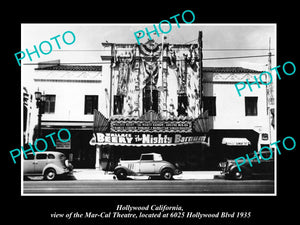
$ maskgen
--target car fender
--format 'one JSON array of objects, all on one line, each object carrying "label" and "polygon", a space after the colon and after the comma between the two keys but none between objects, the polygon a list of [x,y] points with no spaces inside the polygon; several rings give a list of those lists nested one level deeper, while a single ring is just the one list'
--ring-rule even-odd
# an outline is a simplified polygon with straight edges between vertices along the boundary
[{"label": "car fender", "polygon": [[114,172],[115,174],[115,170],[116,171],[120,169],[124,169],[127,173],[127,175],[133,175],[136,173],[128,168],[129,167],[123,166],[117,166],[116,168],[115,166]]},{"label": "car fender", "polygon": [[[240,170],[245,174],[243,175],[251,175],[251,169],[247,167],[243,166],[240,166]],[[234,170],[237,169],[238,171],[238,167],[236,165],[232,165],[229,169],[229,173],[230,173]]]},{"label": "car fender", "polygon": [[175,170],[175,166],[172,164],[168,162],[167,162],[161,166],[159,170],[159,174],[160,173],[165,169],[171,169],[174,174]]},{"label": "car fender", "polygon": [[63,174],[64,172],[64,170],[56,165],[54,164],[48,164],[44,167],[43,171],[43,175],[44,175],[46,170],[50,168],[53,168],[56,172],[56,174]]}]

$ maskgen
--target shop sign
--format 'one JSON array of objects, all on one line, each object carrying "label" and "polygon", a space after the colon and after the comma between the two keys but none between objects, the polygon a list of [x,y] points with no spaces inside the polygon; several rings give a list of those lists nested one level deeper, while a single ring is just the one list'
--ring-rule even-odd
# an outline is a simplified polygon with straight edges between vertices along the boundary
[{"label": "shop sign", "polygon": [[156,134],[142,133],[135,134],[129,133],[126,134],[122,133],[121,134],[117,133],[93,133],[93,137],[90,141],[90,145],[114,145],[119,146],[117,145],[124,146],[173,146],[185,144],[189,144],[204,143],[206,136],[193,135],[189,134],[164,134],[160,133]]},{"label": "shop sign", "polygon": [[111,132],[141,132],[145,133],[146,132],[150,133],[157,132],[192,132],[192,121],[166,121],[156,120],[154,121],[112,121],[110,122],[110,126]]},{"label": "shop sign", "polygon": [[71,149],[71,140],[70,140],[66,142],[61,142],[58,138],[56,141],[56,149]]}]

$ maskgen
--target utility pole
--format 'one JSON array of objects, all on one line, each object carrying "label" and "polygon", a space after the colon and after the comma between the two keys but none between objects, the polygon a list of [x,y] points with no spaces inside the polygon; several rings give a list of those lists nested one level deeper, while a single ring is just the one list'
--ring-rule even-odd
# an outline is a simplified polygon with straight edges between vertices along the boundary
[{"label": "utility pole", "polygon": [[[271,84],[267,86],[269,88],[268,92],[269,106],[273,107],[275,102],[274,101],[274,82],[273,80]],[[269,39],[269,44],[268,61],[268,71],[271,71],[272,67],[272,63],[271,59],[272,55],[271,50],[271,36]]]},{"label": "utility pole", "polygon": [[[274,104],[275,106],[274,91],[274,83],[276,80],[276,78],[272,78],[274,79],[270,84],[266,86],[267,88],[267,113],[269,120],[269,135],[270,143],[274,142],[273,141],[272,122],[272,111],[274,115],[275,113],[275,109]],[[272,61],[271,56],[272,58],[271,47],[271,37],[269,37],[269,43],[268,62],[268,72],[269,70],[272,74],[271,70],[272,66]],[[277,76],[273,76],[271,77],[275,77]],[[268,83],[269,83],[268,79],[267,82]],[[275,122],[274,118],[273,119]]]},{"label": "utility pole", "polygon": [[270,72],[271,70],[271,55],[272,55],[270,50],[271,48],[271,37],[269,37],[269,51],[268,56],[269,54],[268,61],[268,68]]},{"label": "utility pole", "polygon": [[109,96],[110,100],[109,111],[109,116],[110,118],[113,114],[112,115],[113,105],[112,86],[113,72],[113,63],[115,63],[117,62],[114,62],[115,50],[115,45],[113,44],[110,45],[111,49],[111,55],[110,72],[110,92]]},{"label": "utility pole", "polygon": [[200,110],[202,113],[203,105],[202,103],[203,99],[203,82],[202,84],[203,78],[203,72],[202,74],[203,66],[202,61],[203,57],[202,48],[203,48],[202,35],[202,31],[199,31],[198,37],[198,41],[199,49],[198,47],[199,63],[199,67],[198,71],[199,75],[199,96],[200,100],[199,104]]}]

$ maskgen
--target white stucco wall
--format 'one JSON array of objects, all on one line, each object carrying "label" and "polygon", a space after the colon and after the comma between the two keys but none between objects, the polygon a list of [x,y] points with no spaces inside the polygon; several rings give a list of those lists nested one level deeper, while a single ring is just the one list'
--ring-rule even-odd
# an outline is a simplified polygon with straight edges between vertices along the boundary
[{"label": "white stucco wall", "polygon": [[47,95],[56,95],[55,106],[55,113],[45,113],[42,117],[43,120],[64,121],[93,121],[93,115],[84,115],[85,99],[85,95],[98,95],[98,110],[106,116],[108,116],[109,105],[106,103],[106,99],[105,89],[108,82],[103,83],[102,78],[102,73],[97,71],[49,71],[44,70],[40,71],[36,71],[35,78],[35,84],[39,91],[43,92]]},{"label": "white stucco wall", "polygon": [[[268,121],[266,99],[266,86],[261,84],[259,89],[256,83],[251,85],[252,93],[248,86],[240,92],[242,96],[239,96],[234,84],[249,79],[249,82],[254,81],[253,77],[254,75],[259,76],[259,74],[241,74],[243,73],[232,74],[222,73],[224,74],[206,73],[204,76],[204,96],[216,96],[216,116],[210,116],[209,123],[211,129],[253,129],[259,133],[268,131]],[[257,106],[257,116],[246,116],[245,111],[245,97],[258,97]]]}]

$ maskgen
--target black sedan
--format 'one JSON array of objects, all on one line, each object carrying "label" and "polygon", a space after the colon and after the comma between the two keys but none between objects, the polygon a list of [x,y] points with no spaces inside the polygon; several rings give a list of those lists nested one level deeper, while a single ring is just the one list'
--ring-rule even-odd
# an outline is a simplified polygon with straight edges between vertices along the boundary
[{"label": "black sedan", "polygon": [[[238,163],[241,163],[240,167],[240,171],[238,168],[236,163],[234,159],[228,159],[224,162],[220,162],[218,166],[222,169],[221,174],[224,174],[226,179],[237,179],[235,180],[248,179],[259,178],[274,179],[274,158],[267,160],[260,159],[254,158],[254,154],[249,154],[249,158],[253,158],[250,165],[248,160],[243,164],[242,165],[242,160],[238,160]],[[266,151],[268,152],[262,152],[260,153],[264,156],[262,157],[268,158],[268,154],[270,154],[270,152]]]}]

